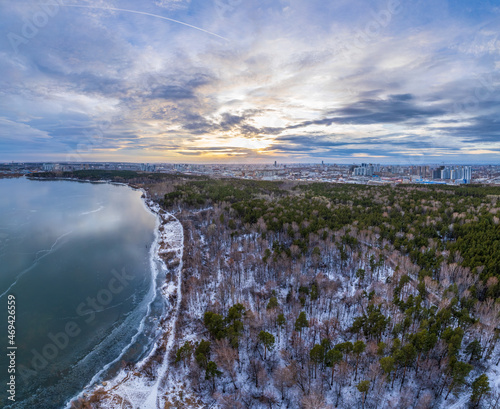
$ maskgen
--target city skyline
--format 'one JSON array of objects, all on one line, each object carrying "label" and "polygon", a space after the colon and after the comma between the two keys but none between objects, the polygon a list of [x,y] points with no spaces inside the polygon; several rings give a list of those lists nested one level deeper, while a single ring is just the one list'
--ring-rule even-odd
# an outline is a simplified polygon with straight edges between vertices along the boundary
[{"label": "city skyline", "polygon": [[427,164],[496,164],[500,157],[500,92],[500,7],[493,1],[415,1],[408,4],[398,1],[338,1],[332,4],[316,1],[263,1],[217,0],[210,2],[175,0],[102,2],[57,0],[38,3],[22,2],[0,4],[0,73],[0,162],[273,163],[360,163],[364,162],[416,166]]}]

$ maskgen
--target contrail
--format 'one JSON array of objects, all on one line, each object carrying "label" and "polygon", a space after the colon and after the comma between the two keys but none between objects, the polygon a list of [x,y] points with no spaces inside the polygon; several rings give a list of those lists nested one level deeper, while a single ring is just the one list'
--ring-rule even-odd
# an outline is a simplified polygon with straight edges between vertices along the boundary
[{"label": "contrail", "polygon": [[166,17],[150,13],[134,10],[124,9],[120,8],[102,7],[97,6],[77,5],[53,4],[46,4],[51,5],[65,7],[85,8],[92,9],[98,9],[105,10],[126,12],[135,14],[144,15],[150,16],[180,24],[203,32],[213,36],[215,36],[224,40],[228,41],[230,40],[226,38],[217,34],[201,28],[187,23]]}]

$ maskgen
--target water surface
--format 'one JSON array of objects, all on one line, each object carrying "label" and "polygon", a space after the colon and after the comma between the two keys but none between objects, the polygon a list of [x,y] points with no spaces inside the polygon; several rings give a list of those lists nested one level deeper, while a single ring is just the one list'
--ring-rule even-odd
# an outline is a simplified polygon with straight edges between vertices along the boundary
[{"label": "water surface", "polygon": [[[153,242],[156,219],[145,207],[139,192],[124,186],[63,181],[33,181],[24,179],[0,179],[0,317],[1,321],[0,346],[4,352],[7,346],[7,298],[10,293],[16,297],[17,316],[16,327],[16,357],[17,363],[15,408],[63,408],[66,401],[80,391],[106,364],[116,360],[126,350],[123,361],[133,361],[145,353],[147,342],[143,339],[126,349],[137,332],[153,298],[158,309],[160,303],[153,281],[150,249]],[[0,381],[3,386],[8,380],[6,353],[0,355]],[[0,406],[8,407],[6,388],[0,388]]]}]

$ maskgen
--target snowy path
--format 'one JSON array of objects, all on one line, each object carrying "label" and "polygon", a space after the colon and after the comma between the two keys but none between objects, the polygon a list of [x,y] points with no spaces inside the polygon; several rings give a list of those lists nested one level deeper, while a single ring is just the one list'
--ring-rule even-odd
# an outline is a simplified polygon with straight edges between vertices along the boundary
[{"label": "snowy path", "polygon": [[[111,409],[131,408],[136,409],[151,409],[164,408],[164,397],[168,384],[167,380],[169,369],[168,357],[174,343],[176,328],[182,297],[181,286],[182,278],[181,274],[183,265],[183,252],[184,234],[182,225],[177,218],[170,214],[163,214],[160,210],[156,209],[162,220],[163,231],[160,231],[160,238],[157,251],[159,255],[166,253],[174,252],[179,263],[172,272],[172,276],[176,278],[175,282],[166,283],[162,288],[162,292],[167,299],[174,300],[169,318],[163,328],[164,334],[168,334],[166,341],[166,350],[156,368],[153,380],[139,373],[147,363],[147,358],[137,364],[135,368],[128,372],[123,371],[114,379],[106,384],[103,389],[107,396],[104,400],[101,407]],[[155,351],[158,345],[152,350]]]}]

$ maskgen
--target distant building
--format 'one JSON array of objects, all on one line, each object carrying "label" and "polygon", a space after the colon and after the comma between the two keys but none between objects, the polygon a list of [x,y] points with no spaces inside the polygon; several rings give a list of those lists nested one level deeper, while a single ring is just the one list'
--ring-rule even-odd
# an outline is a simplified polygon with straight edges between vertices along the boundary
[{"label": "distant building", "polygon": [[456,181],[454,182],[460,181],[464,183],[470,183],[472,176],[472,170],[471,166],[440,166],[439,168],[433,171],[432,175],[433,179],[440,179],[445,180]]},{"label": "distant building", "polygon": [[445,168],[444,167],[440,167],[440,168],[434,170],[433,173],[433,179],[441,179],[441,170]]},{"label": "distant building", "polygon": [[362,163],[360,167],[355,167],[353,171],[353,175],[356,176],[373,176],[375,172],[380,172],[380,164],[372,164]]},{"label": "distant building", "polygon": [[143,164],[145,163],[141,164],[140,169],[141,171],[150,172],[155,172],[156,170],[156,165],[150,165],[149,163],[145,164]]},{"label": "distant building", "polygon": [[44,163],[42,167],[43,171],[49,171],[47,172],[59,170],[60,169],[60,165],[59,164],[49,163]]},{"label": "distant building", "polygon": [[463,178],[465,183],[470,183],[470,182],[472,179],[472,167],[470,166],[465,166],[464,169],[464,173]]}]

